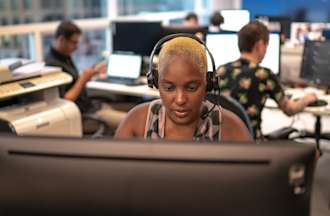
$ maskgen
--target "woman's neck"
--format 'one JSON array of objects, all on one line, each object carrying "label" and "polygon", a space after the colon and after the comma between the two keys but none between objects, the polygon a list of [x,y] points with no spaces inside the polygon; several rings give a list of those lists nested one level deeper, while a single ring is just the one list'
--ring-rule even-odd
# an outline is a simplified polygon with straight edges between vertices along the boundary
[{"label": "woman's neck", "polygon": [[191,123],[183,125],[179,125],[175,123],[169,118],[166,115],[165,126],[165,139],[185,140],[192,140],[197,127],[197,126],[199,119]]}]

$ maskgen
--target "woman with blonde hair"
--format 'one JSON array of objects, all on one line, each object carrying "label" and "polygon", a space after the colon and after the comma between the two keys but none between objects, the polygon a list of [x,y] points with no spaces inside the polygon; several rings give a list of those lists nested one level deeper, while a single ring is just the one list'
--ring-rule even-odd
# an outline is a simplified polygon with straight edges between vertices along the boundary
[{"label": "woman with blonde hair", "polygon": [[173,38],[163,43],[159,53],[158,70],[153,75],[153,85],[159,88],[160,98],[149,103],[139,105],[130,111],[117,130],[115,138],[134,138],[184,140],[209,141],[231,140],[234,141],[246,141],[251,140],[250,134],[240,119],[230,112],[220,107],[209,102],[204,99],[207,93],[207,60],[205,47],[199,39],[192,36],[174,36]]}]

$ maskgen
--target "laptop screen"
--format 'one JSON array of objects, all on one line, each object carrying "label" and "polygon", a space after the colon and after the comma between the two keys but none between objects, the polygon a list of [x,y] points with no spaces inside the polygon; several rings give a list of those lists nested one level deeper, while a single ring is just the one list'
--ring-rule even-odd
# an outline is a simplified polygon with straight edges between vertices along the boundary
[{"label": "laptop screen", "polygon": [[109,60],[107,68],[107,77],[123,78],[132,79],[138,79],[140,75],[140,71],[142,62],[142,57],[138,55],[118,54],[111,54],[109,58]]}]

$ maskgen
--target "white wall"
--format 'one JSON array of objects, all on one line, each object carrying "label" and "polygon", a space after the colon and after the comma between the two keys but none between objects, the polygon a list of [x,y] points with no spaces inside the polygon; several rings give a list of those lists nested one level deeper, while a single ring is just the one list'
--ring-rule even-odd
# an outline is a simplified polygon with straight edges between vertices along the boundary
[{"label": "white wall", "polygon": [[211,0],[211,7],[213,11],[224,9],[241,9],[242,4],[242,0]]}]

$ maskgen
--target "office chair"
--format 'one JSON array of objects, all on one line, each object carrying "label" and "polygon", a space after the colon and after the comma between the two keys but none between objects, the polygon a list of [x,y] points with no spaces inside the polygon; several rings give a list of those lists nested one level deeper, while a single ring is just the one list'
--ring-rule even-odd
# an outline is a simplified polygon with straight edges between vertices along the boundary
[{"label": "office chair", "polygon": [[315,172],[313,178],[313,187],[311,201],[311,213],[310,211],[311,216],[323,216],[330,215],[330,174],[329,170],[330,164],[330,146],[327,147],[322,149],[323,154],[322,155],[318,160],[316,164]]},{"label": "office chair", "polygon": [[107,123],[101,119],[94,116],[90,114],[84,114],[82,115],[83,129],[83,136],[85,137],[96,138],[105,137],[103,136],[107,133],[108,129]]},{"label": "office chair", "polygon": [[207,94],[206,99],[212,103],[217,104],[218,104],[222,107],[232,112],[236,115],[243,121],[251,135],[254,137],[254,133],[253,131],[251,122],[248,115],[243,107],[240,103],[230,96],[227,96],[210,93],[211,94]]},{"label": "office chair", "polygon": [[[263,136],[268,140],[272,140],[285,139],[290,139],[290,135],[295,132],[299,132],[298,131],[296,128],[290,127],[285,127],[278,129],[269,133]],[[300,138],[298,137],[293,137],[295,138],[291,138],[291,139]]]},{"label": "office chair", "polygon": [[[250,119],[243,106],[236,100],[230,96],[219,95],[213,94],[207,94],[206,99],[213,103],[218,104],[224,108],[232,112],[238,116],[245,124],[251,135],[254,137],[254,133]],[[264,136],[267,140],[274,140],[289,139],[290,134],[298,131],[297,129],[290,127],[285,127],[274,131]]]},{"label": "office chair", "polygon": [[[109,134],[109,130],[110,130],[106,122],[100,118],[96,117],[98,116],[93,115],[93,112],[89,113],[82,113],[82,121],[83,137],[94,138],[98,138],[103,137],[108,134]],[[96,109],[100,109],[103,102],[111,102],[111,99],[105,97],[99,96],[90,96],[88,97],[96,108]],[[110,135],[112,135],[111,132]]]}]

